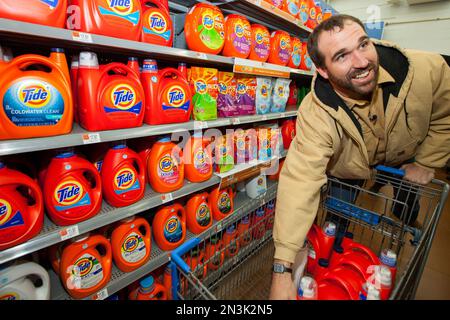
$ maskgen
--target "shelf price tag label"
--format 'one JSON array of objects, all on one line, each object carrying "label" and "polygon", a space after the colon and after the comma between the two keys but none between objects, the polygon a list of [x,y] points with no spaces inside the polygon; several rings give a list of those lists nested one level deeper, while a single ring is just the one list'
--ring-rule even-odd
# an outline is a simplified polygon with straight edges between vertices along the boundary
[{"label": "shelf price tag label", "polygon": [[286,117],[286,113],[284,112],[282,112],[280,116],[281,118],[285,118]]},{"label": "shelf price tag label", "polygon": [[208,128],[208,123],[205,121],[194,121],[194,130],[199,130],[203,129]]},{"label": "shelf price tag label", "polygon": [[92,298],[92,300],[102,300],[106,299],[109,295],[108,294],[107,288],[105,288],[95,294]]},{"label": "shelf price tag label", "polygon": [[85,144],[100,143],[101,141],[100,134],[98,133],[90,133],[86,134],[83,134],[82,139],[83,140],[83,144]]},{"label": "shelf price tag label", "polygon": [[161,199],[163,203],[163,204],[169,202],[173,200],[173,196],[172,193],[169,193],[161,195]]},{"label": "shelf price tag label", "polygon": [[222,223],[223,222],[219,222],[216,226],[216,232],[221,232],[223,228]]},{"label": "shelf price tag label", "polygon": [[239,125],[241,123],[240,118],[232,118],[231,121],[232,124],[235,125]]},{"label": "shelf price tag label", "polygon": [[78,225],[75,225],[68,227],[60,231],[59,234],[61,238],[62,241],[72,238],[79,235],[79,230]]},{"label": "shelf price tag label", "polygon": [[72,34],[72,38],[75,42],[76,41],[87,43],[93,43],[92,35],[91,34],[77,31],[73,31]]},{"label": "shelf price tag label", "polygon": [[201,59],[208,60],[208,56],[204,53],[202,53],[198,52],[197,55],[197,57]]},{"label": "shelf price tag label", "polygon": [[266,121],[267,119],[267,115],[263,115],[261,119],[263,120],[261,121]]}]

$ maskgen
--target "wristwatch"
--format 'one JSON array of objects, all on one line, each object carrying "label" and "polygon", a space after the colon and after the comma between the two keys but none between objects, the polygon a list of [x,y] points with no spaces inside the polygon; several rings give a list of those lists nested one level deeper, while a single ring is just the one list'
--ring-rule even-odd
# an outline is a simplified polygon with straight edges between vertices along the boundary
[{"label": "wristwatch", "polygon": [[292,269],[285,266],[285,265],[278,263],[274,263],[273,266],[273,272],[276,273],[286,273],[284,272],[292,273]]}]

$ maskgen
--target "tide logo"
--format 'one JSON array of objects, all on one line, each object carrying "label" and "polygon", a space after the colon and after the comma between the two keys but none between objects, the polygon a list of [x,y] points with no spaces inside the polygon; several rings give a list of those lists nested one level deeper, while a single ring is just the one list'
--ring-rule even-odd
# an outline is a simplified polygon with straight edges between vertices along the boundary
[{"label": "tide logo", "polygon": [[197,212],[197,215],[199,219],[203,219],[206,218],[209,213],[209,210],[207,205],[206,204],[202,204],[199,208]]},{"label": "tide logo", "polygon": [[318,24],[319,24],[323,21],[323,17],[322,13],[318,13],[316,19]]},{"label": "tide logo", "polygon": [[116,86],[115,86],[111,92],[111,101],[116,108],[122,110],[127,110],[134,106],[136,101],[136,94],[134,89],[130,86],[126,84],[121,84]]},{"label": "tide logo", "polygon": [[14,293],[7,293],[7,294],[0,296],[0,300],[6,301],[6,300],[10,301],[14,300],[18,300],[19,298],[19,296]]},{"label": "tide logo", "polygon": [[236,23],[235,28],[235,34],[239,37],[243,37],[244,33],[244,25],[243,27],[242,23]]},{"label": "tide logo", "polygon": [[3,199],[0,199],[0,226],[4,225],[7,221],[8,222],[11,217],[12,213],[12,209],[11,204],[7,201]]},{"label": "tide logo", "polygon": [[258,187],[259,186],[262,186],[264,182],[263,178],[261,177],[260,177],[257,182]]},{"label": "tide logo", "polygon": [[262,32],[257,32],[255,36],[255,40],[257,44],[262,44],[264,39],[264,36]]},{"label": "tide logo", "polygon": [[277,89],[277,92],[279,97],[283,97],[284,95],[284,90],[283,86],[279,86]]},{"label": "tide logo", "polygon": [[262,85],[261,88],[261,93],[262,97],[267,98],[268,96],[268,91],[269,91],[267,86],[266,85]]},{"label": "tide logo", "polygon": [[200,94],[205,94],[207,91],[207,85],[205,81],[206,80],[200,79],[195,82],[196,92]]},{"label": "tide logo", "polygon": [[51,93],[47,85],[42,82],[38,81],[31,81],[18,88],[18,95],[19,101],[23,103],[25,106],[36,109],[45,107],[49,103],[51,99]]},{"label": "tide logo", "polygon": [[284,37],[282,39],[281,37],[280,44],[280,48],[283,50],[287,48],[288,46],[289,41]]},{"label": "tide logo", "polygon": [[82,258],[78,260],[77,260],[74,265],[74,269],[73,272],[75,276],[79,277],[83,277],[89,274],[91,271],[93,267],[93,263],[91,259],[87,258]]},{"label": "tide logo", "polygon": [[167,156],[162,157],[159,164],[159,167],[161,171],[166,173],[172,171],[174,164],[172,157],[167,155]]},{"label": "tide logo", "polygon": [[119,170],[115,176],[114,179],[114,183],[116,188],[120,190],[124,190],[128,189],[134,184],[136,180],[136,176],[134,172],[131,168],[124,168],[120,170]]},{"label": "tide logo", "polygon": [[313,20],[316,19],[316,13],[317,15],[316,9],[315,7],[311,7],[309,12],[310,18],[311,19]]},{"label": "tide logo", "polygon": [[237,93],[241,95],[245,94],[247,90],[247,88],[246,84],[242,82],[238,82],[237,87]]},{"label": "tide logo", "polygon": [[210,30],[213,29],[214,25],[214,21],[211,15],[209,14],[204,14],[202,18],[202,23],[206,30]]},{"label": "tide logo", "polygon": [[139,244],[139,239],[137,235],[131,235],[125,240],[122,246],[123,251],[128,252],[132,252],[137,249],[137,248]]},{"label": "tide logo", "polygon": [[195,155],[195,160],[197,165],[204,165],[206,162],[206,157],[205,152],[201,149],[197,151]]},{"label": "tide logo", "polygon": [[222,94],[226,94],[227,92],[227,85],[223,82],[219,82],[219,92]]},{"label": "tide logo", "polygon": [[225,193],[222,193],[219,199],[219,206],[222,207],[228,206],[230,202],[230,198],[227,192],[223,192]]},{"label": "tide logo", "polygon": [[165,230],[169,233],[173,233],[178,229],[179,221],[177,217],[171,217],[167,222],[165,228]]},{"label": "tide logo", "polygon": [[169,103],[169,105],[176,108],[180,107],[185,103],[186,99],[186,95],[184,89],[179,86],[173,86],[168,90],[166,98]]},{"label": "tide logo", "polygon": [[130,14],[133,10],[133,1],[131,0],[108,0],[108,3],[111,10],[116,13],[122,16],[125,16]]},{"label": "tide logo", "polygon": [[292,55],[293,53],[293,55],[298,54],[299,54],[300,50],[300,46],[297,44],[296,43],[293,47]]},{"label": "tide logo", "polygon": [[72,180],[66,181],[59,184],[56,188],[54,194],[54,198],[59,205],[67,206],[72,205],[80,201],[83,195],[84,191],[82,186],[79,182]]},{"label": "tide logo", "polygon": [[167,31],[167,27],[168,25],[165,17],[159,12],[154,12],[149,15],[149,25],[150,29],[154,31],[155,33],[162,34],[166,32]]}]

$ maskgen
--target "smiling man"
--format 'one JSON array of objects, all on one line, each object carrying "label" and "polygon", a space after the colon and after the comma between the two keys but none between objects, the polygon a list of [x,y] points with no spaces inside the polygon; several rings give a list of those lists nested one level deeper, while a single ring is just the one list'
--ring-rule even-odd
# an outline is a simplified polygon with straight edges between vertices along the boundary
[{"label": "smiling man", "polygon": [[[303,246],[306,235],[314,220],[318,210],[321,187],[326,184],[328,175],[355,185],[371,177],[373,167],[381,164],[405,169],[404,179],[421,184],[428,184],[434,176],[434,168],[443,167],[450,155],[450,69],[440,54],[401,49],[390,43],[375,42],[368,38],[361,21],[349,15],[337,15],[323,22],[313,31],[308,41],[308,51],[317,68],[317,72],[313,79],[311,93],[305,97],[299,109],[297,120],[297,134],[290,148],[280,175],[274,229],[275,257],[270,299],[295,299],[296,293],[291,277],[291,267],[296,255]],[[394,189],[397,198],[408,203],[408,224],[414,225],[419,209],[417,199],[405,199],[406,195]],[[338,222],[338,235],[345,231],[346,225]],[[345,194],[343,200],[354,201],[355,195]],[[402,210],[394,206],[393,212],[397,217]]]}]

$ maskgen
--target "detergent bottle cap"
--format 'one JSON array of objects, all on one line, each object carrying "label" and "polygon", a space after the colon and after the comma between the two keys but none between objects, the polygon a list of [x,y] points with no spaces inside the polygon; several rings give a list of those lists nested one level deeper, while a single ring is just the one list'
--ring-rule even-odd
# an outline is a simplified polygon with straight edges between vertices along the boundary
[{"label": "detergent bottle cap", "polygon": [[63,48],[51,48],[51,52],[59,53],[63,53],[65,52]]},{"label": "detergent bottle cap", "polygon": [[325,224],[323,229],[326,235],[329,236],[335,236],[336,232],[336,224],[332,222],[328,221]]},{"label": "detergent bottle cap", "polygon": [[114,146],[113,145],[112,149],[117,150],[119,150],[127,148],[128,147],[124,144],[118,144]]},{"label": "detergent bottle cap", "polygon": [[56,158],[61,159],[63,159],[73,157],[75,156],[75,153],[70,151],[69,152],[65,151],[67,152],[62,152],[57,155]]},{"label": "detergent bottle cap", "polygon": [[383,249],[380,256],[380,261],[385,265],[389,267],[395,267],[396,265],[397,260],[397,256],[395,252],[389,249]]},{"label": "detergent bottle cap", "polygon": [[301,278],[300,284],[298,292],[300,297],[304,298],[305,299],[315,299],[317,296],[317,284],[315,280],[311,277],[307,276],[305,276]]},{"label": "detergent bottle cap", "polygon": [[164,136],[162,137],[157,141],[163,143],[169,142],[171,141],[170,136]]},{"label": "detergent bottle cap", "polygon": [[79,57],[77,56],[73,56],[71,62],[71,68],[78,68],[79,66]]},{"label": "detergent bottle cap", "polygon": [[129,56],[128,61],[138,61],[138,58],[136,57],[130,57]]},{"label": "detergent bottle cap", "polygon": [[322,258],[320,259],[319,259],[318,263],[320,267],[327,268],[329,267],[329,260],[327,259]]},{"label": "detergent bottle cap", "polygon": [[140,284],[141,288],[146,289],[147,289],[151,288],[154,284],[154,280],[153,276],[148,276],[140,281]]},{"label": "detergent bottle cap", "polygon": [[98,63],[98,59],[96,54],[92,52],[81,52],[79,56],[79,66],[81,67],[85,67],[98,68],[99,64]]}]

